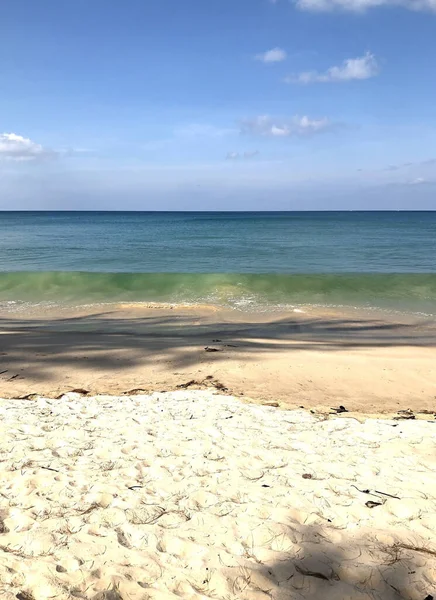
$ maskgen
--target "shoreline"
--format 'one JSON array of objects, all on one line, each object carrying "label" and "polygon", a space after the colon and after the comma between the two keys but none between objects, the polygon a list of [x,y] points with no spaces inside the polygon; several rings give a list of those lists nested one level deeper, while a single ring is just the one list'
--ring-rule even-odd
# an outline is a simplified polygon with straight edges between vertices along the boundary
[{"label": "shoreline", "polygon": [[21,300],[0,300],[0,315],[9,315],[27,314],[31,316],[55,315],[65,312],[92,312],[103,308],[115,310],[129,309],[134,310],[171,310],[210,311],[236,315],[256,317],[267,316],[287,315],[293,313],[311,314],[320,316],[331,314],[335,316],[352,315],[360,317],[377,317],[383,320],[392,320],[396,318],[402,321],[409,321],[413,319],[427,319],[436,323],[436,304],[433,312],[426,312],[419,310],[367,305],[320,303],[254,303],[232,303],[213,301],[149,301],[145,300],[79,301],[68,300],[32,302]]},{"label": "shoreline", "polygon": [[254,313],[219,309],[216,305],[164,307],[151,304],[122,303],[97,307],[36,308],[26,313],[0,313],[0,397],[21,397],[31,394],[54,397],[75,389],[84,389],[91,395],[106,393],[118,395],[137,389],[148,392],[179,389],[187,384],[193,389],[218,386],[223,391],[254,402],[277,402],[282,409],[303,407],[325,413],[332,407],[342,405],[355,414],[394,414],[399,410],[411,409],[415,412],[434,410],[436,391],[436,321],[406,315],[306,308],[306,312]]}]

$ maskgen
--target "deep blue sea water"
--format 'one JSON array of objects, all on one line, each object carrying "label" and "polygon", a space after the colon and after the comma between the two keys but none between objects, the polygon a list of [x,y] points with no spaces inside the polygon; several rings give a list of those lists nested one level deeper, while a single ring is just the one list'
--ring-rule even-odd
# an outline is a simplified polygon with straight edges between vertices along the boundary
[{"label": "deep blue sea water", "polygon": [[245,307],[317,304],[376,307],[436,314],[436,212],[356,212],[216,213],[52,212],[1,212],[0,217],[0,302],[110,302],[115,301],[210,302]]}]

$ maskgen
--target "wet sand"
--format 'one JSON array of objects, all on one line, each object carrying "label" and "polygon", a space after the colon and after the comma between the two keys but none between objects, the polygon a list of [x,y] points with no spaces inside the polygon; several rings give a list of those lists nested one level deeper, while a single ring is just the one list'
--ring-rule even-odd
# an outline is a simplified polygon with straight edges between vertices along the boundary
[{"label": "wet sand", "polygon": [[350,411],[368,414],[391,413],[411,408],[414,412],[435,410],[436,386],[436,323],[423,318],[352,311],[308,309],[304,312],[251,314],[208,307],[177,307],[145,305],[108,305],[98,307],[35,309],[32,313],[6,312],[0,318],[0,396],[12,398],[35,394],[56,397],[68,391],[80,389],[90,394],[117,394],[166,390],[214,388],[256,402],[275,402],[285,408],[303,407],[325,411],[343,404]]}]

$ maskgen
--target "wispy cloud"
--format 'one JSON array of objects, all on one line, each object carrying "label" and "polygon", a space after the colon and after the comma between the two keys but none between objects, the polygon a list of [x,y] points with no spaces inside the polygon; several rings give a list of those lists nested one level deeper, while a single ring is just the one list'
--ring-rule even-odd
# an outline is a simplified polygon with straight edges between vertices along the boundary
[{"label": "wispy cloud", "polygon": [[305,115],[301,117],[297,116],[287,119],[273,118],[267,115],[263,115],[242,121],[241,126],[241,134],[250,134],[276,138],[285,138],[303,136],[320,132],[330,128],[332,124],[327,118],[317,119],[311,119]]},{"label": "wispy cloud", "polygon": [[227,153],[226,158],[228,160],[236,160],[243,159],[248,160],[253,158],[260,154],[258,150],[253,150],[255,151],[246,151],[241,153],[239,152],[231,152]]},{"label": "wispy cloud", "polygon": [[421,163],[418,163],[424,166],[436,166],[436,159],[427,159],[429,160],[421,161]]},{"label": "wispy cloud", "polygon": [[277,47],[262,53],[255,55],[255,59],[262,62],[266,64],[271,64],[284,61],[287,57],[286,51]]},{"label": "wispy cloud", "polygon": [[423,161],[413,162],[409,162],[393,165],[386,166],[383,170],[386,171],[397,171],[403,169],[408,169],[411,167],[432,167],[436,166],[436,159],[428,159]]},{"label": "wispy cloud", "polygon": [[371,8],[386,6],[397,6],[412,10],[423,10],[436,12],[436,0],[294,0],[297,7],[303,10],[316,11],[331,11],[336,9],[357,12],[364,12]]},{"label": "wispy cloud", "polygon": [[303,84],[337,82],[344,82],[354,80],[365,80],[376,76],[379,72],[378,62],[373,54],[368,52],[361,57],[346,59],[340,66],[332,66],[324,72],[310,71],[303,72],[295,76],[289,76],[284,80],[288,83],[296,83]]},{"label": "wispy cloud", "polygon": [[394,185],[409,186],[432,185],[436,185],[436,159],[431,158],[425,160],[394,163],[385,167],[361,168],[357,170],[364,175],[365,179],[380,181]]},{"label": "wispy cloud", "polygon": [[52,150],[46,148],[28,138],[12,133],[2,133],[0,136],[0,160],[18,161],[33,161],[56,157],[58,153]]}]

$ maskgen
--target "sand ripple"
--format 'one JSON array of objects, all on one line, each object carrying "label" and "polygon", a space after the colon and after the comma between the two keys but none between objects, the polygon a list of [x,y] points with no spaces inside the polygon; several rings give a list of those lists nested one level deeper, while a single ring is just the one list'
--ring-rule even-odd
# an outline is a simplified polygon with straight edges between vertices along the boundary
[{"label": "sand ripple", "polygon": [[324,419],[304,411],[282,411],[268,407],[243,404],[235,398],[217,396],[207,391],[186,391],[145,396],[84,398],[70,393],[60,400],[0,400],[0,594],[3,599],[36,600],[75,598],[102,600],[195,599],[289,600],[404,599],[419,600],[436,593],[436,479],[436,422],[368,420],[362,424],[351,418]]}]

